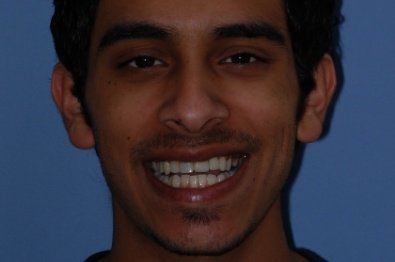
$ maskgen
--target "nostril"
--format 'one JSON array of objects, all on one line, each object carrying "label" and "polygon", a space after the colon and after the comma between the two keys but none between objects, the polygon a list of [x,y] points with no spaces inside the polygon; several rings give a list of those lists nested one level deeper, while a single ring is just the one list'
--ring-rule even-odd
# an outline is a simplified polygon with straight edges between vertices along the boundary
[{"label": "nostril", "polygon": [[188,129],[186,127],[181,120],[173,119],[169,119],[165,121],[164,120],[164,125],[171,130],[178,133],[189,133],[192,132]]},{"label": "nostril", "polygon": [[229,111],[226,103],[221,99],[222,94],[217,89],[213,88],[208,84],[203,84],[197,81],[192,81],[192,83],[179,84],[164,100],[162,105],[159,109],[158,116],[160,122],[168,128],[173,129],[178,132],[197,133],[202,132],[209,129],[213,126],[222,122],[229,117]]},{"label": "nostril", "polygon": [[217,117],[213,118],[207,119],[207,121],[203,123],[189,122],[186,120],[169,119],[164,122],[165,126],[175,132],[181,133],[192,134],[197,134],[203,132],[219,126],[219,125],[225,121],[225,118]]}]

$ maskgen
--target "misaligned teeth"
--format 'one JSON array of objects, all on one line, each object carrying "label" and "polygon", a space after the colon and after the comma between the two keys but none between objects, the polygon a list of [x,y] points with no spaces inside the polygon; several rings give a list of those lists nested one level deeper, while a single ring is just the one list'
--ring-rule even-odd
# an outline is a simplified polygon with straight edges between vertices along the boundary
[{"label": "misaligned teeth", "polygon": [[192,162],[168,161],[152,162],[151,167],[155,173],[159,173],[168,175],[173,174],[181,174],[204,173],[208,173],[211,171],[215,171],[228,172],[237,167],[241,164],[241,159],[237,158],[225,157],[214,157],[206,161]]},{"label": "misaligned teeth", "polygon": [[217,175],[210,174],[188,175],[173,175],[169,176],[162,174],[157,174],[158,179],[165,184],[174,188],[195,188],[193,189],[201,188],[205,188],[222,182],[233,176],[235,172],[233,171],[231,172],[224,172]]}]

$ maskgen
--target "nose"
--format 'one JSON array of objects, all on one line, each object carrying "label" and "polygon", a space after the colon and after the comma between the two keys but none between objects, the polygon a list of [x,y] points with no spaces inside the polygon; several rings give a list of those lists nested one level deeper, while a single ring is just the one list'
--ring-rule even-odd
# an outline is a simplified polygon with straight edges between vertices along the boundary
[{"label": "nose", "polygon": [[220,91],[216,85],[213,77],[209,73],[199,69],[185,68],[180,72],[175,74],[174,79],[169,85],[170,95],[166,96],[165,101],[160,109],[159,118],[161,123],[173,131],[184,134],[197,134],[203,132],[221,124],[229,117],[229,111],[226,105],[221,99]]}]

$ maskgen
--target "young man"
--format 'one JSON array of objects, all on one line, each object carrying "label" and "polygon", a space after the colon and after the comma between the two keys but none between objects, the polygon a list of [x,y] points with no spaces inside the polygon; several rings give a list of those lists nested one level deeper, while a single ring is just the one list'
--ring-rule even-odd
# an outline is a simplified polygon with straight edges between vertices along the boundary
[{"label": "young man", "polygon": [[336,30],[336,2],[330,0],[316,1],[252,0],[115,0],[85,1],[55,0],[55,12],[51,26],[60,62],[53,71],[52,94],[62,116],[72,144],[79,148],[95,148],[113,198],[114,230],[112,250],[96,258],[105,261],[307,261],[306,257],[291,249],[287,241],[281,214],[281,190],[289,175],[298,143],[309,143],[319,138],[327,109],[336,85],[335,69],[331,55],[336,47],[332,37]]}]

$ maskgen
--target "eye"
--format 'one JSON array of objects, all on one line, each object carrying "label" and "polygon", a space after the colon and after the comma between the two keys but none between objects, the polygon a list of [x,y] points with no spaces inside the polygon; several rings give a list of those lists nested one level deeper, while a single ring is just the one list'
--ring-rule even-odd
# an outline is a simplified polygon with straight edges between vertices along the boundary
[{"label": "eye", "polygon": [[233,55],[223,60],[222,63],[229,63],[242,65],[247,64],[258,62],[264,62],[267,60],[250,53],[239,53],[234,55]]},{"label": "eye", "polygon": [[154,57],[148,56],[138,56],[120,65],[123,66],[127,66],[135,68],[140,69],[150,68],[156,66],[160,66],[164,64],[162,61]]}]

